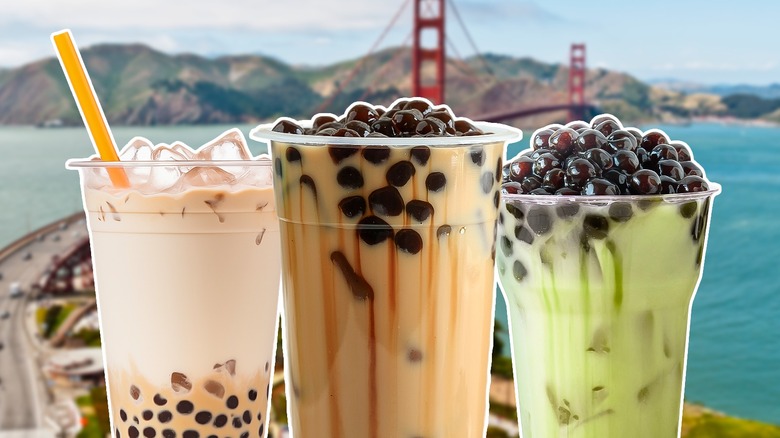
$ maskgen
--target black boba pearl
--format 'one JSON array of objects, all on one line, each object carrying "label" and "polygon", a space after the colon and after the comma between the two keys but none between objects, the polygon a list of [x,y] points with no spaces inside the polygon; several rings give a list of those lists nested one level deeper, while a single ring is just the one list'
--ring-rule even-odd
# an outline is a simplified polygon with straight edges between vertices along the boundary
[{"label": "black boba pearl", "polygon": [[423,120],[423,116],[418,110],[412,109],[410,110],[402,110],[397,112],[393,115],[392,120],[398,132],[406,136],[410,136],[414,134],[418,123]]},{"label": "black boba pearl", "polygon": [[628,180],[629,176],[626,174],[613,168],[603,173],[602,177],[616,185],[620,191],[624,195],[629,194],[628,184]]},{"label": "black boba pearl", "polygon": [[223,414],[219,414],[221,415],[216,416],[213,423],[215,427],[220,428],[225,426],[228,420],[227,416]]},{"label": "black boba pearl", "polygon": [[456,132],[464,136],[479,135],[485,134],[470,121],[466,119],[460,118],[456,119],[454,123]]},{"label": "black boba pearl", "polygon": [[529,157],[525,156],[520,156],[509,164],[509,177],[512,181],[521,182],[525,178],[533,174],[533,169],[535,160]]},{"label": "black boba pearl", "polygon": [[526,227],[521,225],[516,227],[514,231],[517,239],[528,244],[532,244],[535,238],[534,234]]},{"label": "black boba pearl", "polygon": [[434,211],[433,205],[426,201],[420,200],[410,200],[406,205],[406,210],[407,214],[413,218],[417,222],[421,223],[428,219],[432,215]]},{"label": "black boba pearl", "polygon": [[348,122],[355,121],[359,121],[367,124],[371,124],[379,118],[379,116],[373,107],[363,104],[356,104],[347,109],[345,120]]},{"label": "black boba pearl", "polygon": [[691,201],[685,203],[681,205],[679,209],[681,214],[684,218],[688,219],[694,216],[697,210],[698,205],[695,201]]},{"label": "black boba pearl", "polygon": [[639,143],[640,144],[644,134],[642,131],[635,127],[627,127],[622,130],[624,130],[634,136],[636,140],[636,144],[638,148]]},{"label": "black boba pearl", "polygon": [[323,128],[316,132],[316,135],[321,136],[334,136],[334,135],[337,131],[337,129],[331,128]]},{"label": "black boba pearl", "polygon": [[523,279],[527,276],[528,272],[524,265],[518,260],[516,260],[513,265],[513,275],[515,279],[519,282],[523,281]]},{"label": "black boba pearl", "polygon": [[382,134],[388,137],[394,137],[398,136],[399,132],[394,123],[390,118],[386,117],[382,117],[370,124],[371,129],[373,132]]},{"label": "black boba pearl", "polygon": [[557,152],[557,156],[563,157],[567,156],[574,151],[577,140],[579,134],[574,130],[570,128],[563,128],[556,131],[549,139],[549,148]]},{"label": "black boba pearl", "polygon": [[197,431],[191,430],[187,430],[183,432],[183,438],[198,438],[201,436],[200,435]]},{"label": "black boba pearl", "polygon": [[303,135],[304,131],[299,125],[292,121],[288,120],[280,120],[272,129],[273,132],[285,133],[290,134]]},{"label": "black boba pearl", "polygon": [[497,183],[500,183],[502,178],[503,163],[503,159],[500,155],[497,160],[495,174],[495,178]]},{"label": "black boba pearl", "polygon": [[401,161],[392,165],[388,170],[386,174],[386,180],[391,186],[400,187],[404,186],[415,173],[415,166],[409,161]]},{"label": "black boba pearl", "polygon": [[532,206],[526,216],[526,222],[531,229],[533,231],[538,235],[542,235],[548,233],[552,227],[552,218],[549,212],[546,208],[537,206]]},{"label": "black boba pearl", "polygon": [[608,137],[610,135],[614,132],[623,128],[620,123],[614,120],[605,120],[597,125],[593,128]]},{"label": "black boba pearl", "polygon": [[555,132],[555,129],[551,129],[547,127],[545,127],[534,132],[534,133],[531,139],[531,146],[533,150],[541,149],[545,149],[549,148],[549,139],[551,135]]},{"label": "black boba pearl", "polygon": [[596,239],[603,239],[607,237],[609,229],[609,223],[605,217],[588,213],[583,220],[583,228],[586,236]]},{"label": "black boba pearl", "polygon": [[423,246],[423,242],[421,236],[415,231],[411,229],[402,229],[397,232],[394,239],[397,247],[400,250],[413,255],[419,253]]},{"label": "black boba pearl", "polygon": [[362,121],[357,120],[348,121],[344,126],[345,129],[349,129],[356,132],[362,137],[366,137],[371,131],[371,127],[366,123]]},{"label": "black boba pearl", "polygon": [[[559,218],[564,219],[568,219],[575,216],[579,211],[580,208],[578,204],[574,203],[562,203],[556,207],[556,213]],[[575,192],[574,194],[580,194]]]},{"label": "black boba pearl", "polygon": [[353,155],[359,151],[356,147],[351,146],[329,145],[328,148],[328,152],[334,164],[339,164],[345,159]]},{"label": "black boba pearl", "polygon": [[258,431],[259,436],[261,437],[263,436],[264,428],[264,424],[261,424]]},{"label": "black boba pearl", "polygon": [[590,129],[590,124],[584,121],[579,120],[575,120],[568,123],[563,127],[568,128],[575,130],[575,131],[579,130]]},{"label": "black boba pearl", "polygon": [[130,426],[128,429],[128,436],[131,438],[137,438],[139,437],[139,433],[138,429],[134,426]]},{"label": "black boba pearl", "polygon": [[155,438],[156,436],[156,431],[154,428],[150,427],[146,427],[145,429],[144,427],[143,433],[144,437],[149,438]]},{"label": "black boba pearl", "polygon": [[642,148],[638,148],[635,152],[640,163],[640,167],[644,168],[648,168],[652,166],[652,161],[650,157],[649,152]]},{"label": "black boba pearl", "polygon": [[500,243],[500,245],[505,256],[508,257],[512,255],[513,251],[513,245],[511,239],[505,236],[501,236]]},{"label": "black boba pearl", "polygon": [[239,429],[244,425],[239,417],[236,417],[232,419],[232,424],[234,428]]},{"label": "black boba pearl", "polygon": [[252,389],[253,390],[249,390],[248,395],[249,400],[251,401],[255,401],[257,397],[258,394],[256,390]]},{"label": "black boba pearl", "polygon": [[676,150],[671,146],[667,144],[659,144],[653,148],[653,149],[650,153],[650,158],[652,162],[657,163],[663,160],[678,160],[678,156]]},{"label": "black boba pearl", "polygon": [[432,108],[430,104],[424,100],[418,99],[412,99],[405,103],[403,107],[404,110],[416,110],[420,112],[424,116],[432,112]]},{"label": "black boba pearl", "polygon": [[182,400],[177,404],[176,408],[177,412],[181,413],[182,414],[189,414],[193,412],[194,408],[193,404],[190,401],[186,400]]},{"label": "black boba pearl", "polygon": [[525,193],[529,193],[536,189],[541,188],[542,181],[539,177],[531,175],[533,176],[526,177],[521,183],[521,185]]},{"label": "black boba pearl", "polygon": [[597,166],[602,171],[610,169],[613,165],[612,156],[607,152],[601,149],[591,149],[583,153],[583,158],[587,159]]},{"label": "black boba pearl", "polygon": [[249,438],[249,432],[245,432],[241,434],[240,438]]},{"label": "black boba pearl", "polygon": [[639,160],[637,156],[634,152],[627,150],[618,150],[612,157],[613,166],[618,169],[628,174],[632,174],[638,170],[639,170],[640,166]]},{"label": "black boba pearl", "polygon": [[483,173],[480,179],[482,189],[485,194],[491,193],[494,183],[494,176],[492,172],[487,171]]},{"label": "black boba pearl", "polygon": [[360,172],[357,168],[350,166],[346,166],[340,170],[337,174],[337,181],[340,186],[346,189],[357,189],[363,186],[364,182],[363,178]]},{"label": "black boba pearl", "polygon": [[333,133],[334,132],[342,128],[343,128],[344,124],[342,122],[338,121],[333,121],[324,124],[320,126],[317,130],[317,135],[324,135],[324,131],[329,130],[333,130]]},{"label": "black boba pearl", "polygon": [[370,138],[388,138],[387,136],[381,133],[377,132],[371,132],[365,137]]},{"label": "black boba pearl", "polygon": [[502,192],[508,194],[521,194],[526,193],[521,184],[516,182],[509,182],[502,185]]},{"label": "black boba pearl", "polygon": [[144,410],[142,413],[142,418],[146,421],[148,421],[152,419],[154,415],[152,411],[150,410]]},{"label": "black boba pearl", "polygon": [[685,176],[684,171],[682,167],[679,162],[671,159],[659,160],[657,167],[660,176],[666,176],[670,177],[674,180],[681,180]]},{"label": "black boba pearl", "polygon": [[704,173],[702,169],[694,162],[690,161],[680,161],[680,165],[681,165],[684,171],[685,176],[693,176],[704,177]]},{"label": "black boba pearl", "polygon": [[549,153],[554,155],[557,153],[552,149],[539,149],[532,151],[528,156],[534,161],[542,155],[545,154]]},{"label": "black boba pearl", "polygon": [[245,410],[242,416],[242,419],[245,424],[249,424],[252,422],[252,418],[251,414],[249,410]]},{"label": "black boba pearl", "polygon": [[601,114],[591,119],[590,123],[591,127],[595,129],[595,127],[606,121],[611,121],[617,124],[619,124],[619,120],[615,117],[609,114]]},{"label": "black boba pearl", "polygon": [[523,210],[519,207],[517,206],[512,203],[507,203],[506,206],[506,210],[520,222],[523,222],[525,218],[525,214]]},{"label": "black boba pearl", "polygon": [[592,149],[600,149],[607,144],[607,137],[600,132],[594,129],[587,129],[578,134],[576,145],[576,150],[582,152]]},{"label": "black boba pearl", "polygon": [[443,122],[445,127],[445,131],[447,134],[454,135],[456,132],[454,123],[454,119],[448,111],[444,110],[439,110],[429,113],[426,117],[426,119],[437,119]]},{"label": "black boba pearl", "polygon": [[710,189],[707,183],[703,178],[696,176],[691,175],[683,178],[679,183],[677,193],[688,193],[706,191]]},{"label": "black boba pearl", "polygon": [[229,396],[226,401],[226,406],[231,409],[235,409],[238,406],[239,402],[238,398],[235,395]]},{"label": "black boba pearl", "polygon": [[389,158],[390,154],[390,148],[387,146],[366,146],[362,151],[362,155],[365,160],[370,162],[373,164],[379,164],[385,161]]},{"label": "black boba pearl", "polygon": [[176,432],[170,429],[166,429],[162,431],[162,436],[165,438],[175,438],[176,436]]},{"label": "black boba pearl", "polygon": [[121,434],[118,428],[116,429],[115,430],[115,438],[121,438]]},{"label": "black boba pearl", "polygon": [[660,175],[661,183],[661,194],[672,194],[677,193],[678,183],[675,179],[665,175]]},{"label": "black boba pearl", "polygon": [[345,127],[340,129],[336,130],[336,132],[332,134],[332,136],[337,137],[341,137],[358,138],[363,136],[358,133],[358,132],[351,129]]},{"label": "black boba pearl", "polygon": [[427,118],[418,122],[415,128],[414,132],[414,136],[428,137],[432,137],[441,136],[445,134],[446,130],[445,124],[441,121],[435,118]]},{"label": "black boba pearl", "polygon": [[282,177],[283,173],[282,163],[280,158],[276,157],[274,160],[274,169],[277,176]]},{"label": "black boba pearl", "polygon": [[614,184],[607,180],[599,178],[594,178],[587,181],[581,192],[582,195],[591,196],[614,195],[619,195],[620,193],[618,187]]},{"label": "black boba pearl", "polygon": [[469,155],[473,163],[480,167],[484,164],[485,160],[485,154],[484,150],[482,146],[473,146],[469,152]]},{"label": "black boba pearl", "polygon": [[617,222],[625,222],[629,220],[633,215],[633,210],[631,204],[626,202],[616,202],[611,204],[608,210],[609,215],[611,219]]},{"label": "black boba pearl", "polygon": [[446,177],[443,173],[439,172],[433,172],[427,176],[425,183],[427,189],[432,192],[438,192],[444,189],[446,182]]},{"label": "black boba pearl", "polygon": [[385,216],[398,216],[404,211],[404,201],[398,189],[392,186],[387,186],[382,188],[374,190],[368,197],[368,203],[371,209],[377,214]]},{"label": "black boba pearl", "polygon": [[557,190],[556,190],[555,194],[558,195],[563,195],[567,196],[578,195],[580,194],[580,191],[568,187],[564,187]]},{"label": "black boba pearl", "polygon": [[375,245],[393,237],[393,229],[387,222],[375,216],[369,216],[360,220],[357,228],[357,232],[361,240],[368,245]]},{"label": "black boba pearl", "polygon": [[166,399],[162,396],[160,394],[156,394],[153,398],[154,403],[158,406],[163,406],[167,404],[167,399]]},{"label": "black boba pearl", "polygon": [[416,146],[411,149],[410,154],[410,158],[422,166],[426,165],[431,155],[430,148],[426,146]]},{"label": "black boba pearl", "polygon": [[550,195],[553,193],[549,191],[542,187],[537,187],[539,188],[534,189],[529,192],[529,194],[534,195]]},{"label": "black boba pearl", "polygon": [[212,418],[212,416],[211,412],[207,411],[200,411],[195,415],[196,422],[202,425],[206,424],[210,422]]},{"label": "black boba pearl", "polygon": [[669,140],[665,133],[657,130],[652,130],[645,133],[642,138],[639,144],[639,147],[646,150],[647,152],[651,152],[657,145],[662,144],[668,144]]},{"label": "black boba pearl", "polygon": [[120,417],[122,420],[123,421],[127,421],[127,417],[128,419],[126,412],[122,409],[120,409]]},{"label": "black boba pearl", "polygon": [[685,143],[680,141],[671,141],[669,144],[674,148],[678,155],[678,160],[682,162],[685,161],[690,161],[694,158],[691,150],[689,146]]},{"label": "black boba pearl", "polygon": [[579,158],[572,161],[566,169],[565,174],[566,185],[573,188],[578,188],[583,186],[590,179],[596,177],[596,170],[594,165],[588,160],[583,158]]},{"label": "black boba pearl", "polygon": [[553,192],[557,191],[559,189],[563,188],[564,184],[564,179],[565,173],[562,169],[558,168],[553,168],[546,172],[542,181],[542,187],[547,190]]},{"label": "black boba pearl", "polygon": [[630,132],[626,130],[616,130],[610,134],[607,138],[607,142],[616,150],[635,151],[638,145],[638,141],[636,137]]},{"label": "black boba pearl", "polygon": [[546,153],[539,156],[535,161],[533,167],[533,173],[541,178],[551,169],[560,167],[560,162],[558,158],[551,153]]},{"label": "black boba pearl", "polygon": [[316,185],[312,177],[308,175],[302,175],[299,179],[300,184],[303,185],[307,186],[312,192],[316,200],[317,196],[317,192]]},{"label": "black boba pearl", "polygon": [[640,169],[629,177],[629,189],[632,194],[639,195],[648,195],[660,193],[661,187],[661,181],[656,172],[646,169]]},{"label": "black boba pearl", "polygon": [[172,420],[173,416],[171,412],[167,410],[162,410],[164,411],[159,412],[157,418],[158,416],[158,421],[161,423],[167,423]]},{"label": "black boba pearl", "polygon": [[501,194],[499,190],[496,190],[494,193],[494,205],[497,209],[499,207],[501,196]]},{"label": "black boba pearl", "polygon": [[312,125],[312,129],[316,131],[320,129],[324,125],[328,123],[336,122],[337,118],[332,115],[323,114],[318,116],[314,118]]}]

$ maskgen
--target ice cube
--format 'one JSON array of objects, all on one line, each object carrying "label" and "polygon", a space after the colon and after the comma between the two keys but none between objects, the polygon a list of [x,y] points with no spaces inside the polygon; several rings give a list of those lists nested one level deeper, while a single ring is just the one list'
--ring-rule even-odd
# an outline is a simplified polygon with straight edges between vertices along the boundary
[{"label": "ice cube", "polygon": [[184,143],[178,141],[171,144],[170,149],[176,152],[185,157],[186,160],[191,160],[195,159],[195,151]]},{"label": "ice cube", "polygon": [[152,158],[154,161],[187,160],[186,156],[166,145],[157,145],[153,151]]},{"label": "ice cube", "polygon": [[218,167],[195,167],[183,174],[179,179],[176,185],[178,190],[185,190],[189,187],[216,186],[223,185],[229,185],[235,183],[235,176],[232,174]]},{"label": "ice cube", "polygon": [[235,128],[225,132],[220,136],[208,143],[198,149],[196,153],[197,159],[206,160],[248,160],[252,157],[246,145],[246,141],[241,131]]},{"label": "ice cube", "polygon": [[182,172],[190,169],[182,169],[180,166],[157,166],[151,167],[146,183],[141,188],[142,193],[158,193],[164,191],[176,185],[182,175]]},{"label": "ice cube", "polygon": [[133,137],[121,151],[119,155],[121,161],[148,161],[152,159],[153,151],[154,148],[152,143],[148,139],[141,137]]}]

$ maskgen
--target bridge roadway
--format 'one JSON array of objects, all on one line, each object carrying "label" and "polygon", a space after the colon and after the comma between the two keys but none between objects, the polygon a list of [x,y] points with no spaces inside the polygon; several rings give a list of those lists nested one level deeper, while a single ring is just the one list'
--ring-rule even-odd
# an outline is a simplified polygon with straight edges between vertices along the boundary
[{"label": "bridge roadway", "polygon": [[[40,433],[47,427],[45,416],[52,401],[46,387],[41,368],[43,358],[34,328],[34,306],[28,306],[37,297],[31,296],[31,285],[38,281],[51,261],[53,255],[64,253],[67,249],[81,240],[87,233],[82,213],[61,220],[28,234],[0,251],[0,345],[0,435],[35,437],[48,435]],[[9,297],[10,285],[19,281],[24,292],[23,297],[13,298]]]}]

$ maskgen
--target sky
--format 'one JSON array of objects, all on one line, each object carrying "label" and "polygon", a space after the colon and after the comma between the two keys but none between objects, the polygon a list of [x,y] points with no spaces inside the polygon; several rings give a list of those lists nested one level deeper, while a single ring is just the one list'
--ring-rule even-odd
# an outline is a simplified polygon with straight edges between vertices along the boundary
[{"label": "sky", "polygon": [[[726,2],[722,0],[590,0],[447,0],[455,4],[480,52],[532,57],[547,62],[568,62],[569,47],[574,41],[587,43],[587,67],[601,67],[627,72],[643,80],[673,79],[704,84],[767,84],[780,81],[780,23],[780,0],[745,0]],[[292,64],[321,65],[365,55],[405,1],[409,2],[379,47],[401,46],[411,34],[411,0],[186,0],[0,0],[0,67],[13,67],[54,54],[48,35],[63,28],[71,28],[80,47],[106,42],[117,43],[141,42],[168,53],[195,53],[207,56],[248,53],[269,55]],[[452,6],[447,9],[448,56],[466,57],[475,53],[456,19]]]}]

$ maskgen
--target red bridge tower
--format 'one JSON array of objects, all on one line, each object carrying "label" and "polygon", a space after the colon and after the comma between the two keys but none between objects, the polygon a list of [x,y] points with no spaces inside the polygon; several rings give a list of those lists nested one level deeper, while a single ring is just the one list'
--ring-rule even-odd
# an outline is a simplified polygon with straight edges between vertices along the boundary
[{"label": "red bridge tower", "polygon": [[[427,98],[435,104],[444,104],[445,88],[445,64],[446,60],[445,49],[445,0],[414,0],[414,19],[412,61],[412,87],[413,95]],[[434,67],[434,77],[433,82],[423,79],[423,70],[425,66],[432,63]],[[432,47],[423,47],[423,33],[435,34],[435,42]],[[426,43],[430,43],[431,38],[426,37]]]},{"label": "red bridge tower", "polygon": [[582,120],[585,115],[585,96],[584,92],[586,69],[586,48],[585,44],[571,44],[570,60],[569,83],[569,103],[570,105],[568,117],[569,121],[578,120]]}]

